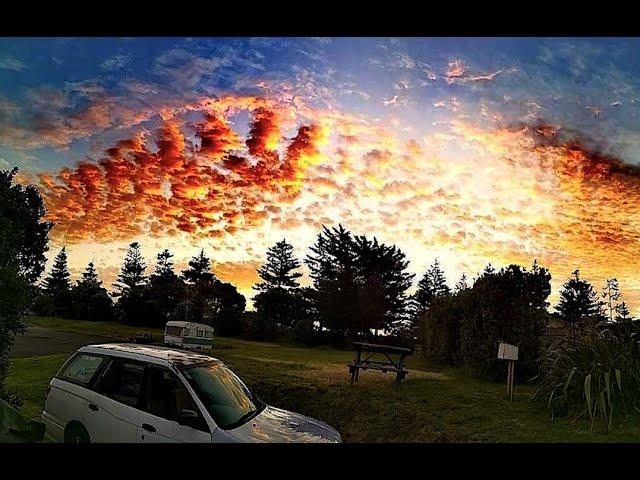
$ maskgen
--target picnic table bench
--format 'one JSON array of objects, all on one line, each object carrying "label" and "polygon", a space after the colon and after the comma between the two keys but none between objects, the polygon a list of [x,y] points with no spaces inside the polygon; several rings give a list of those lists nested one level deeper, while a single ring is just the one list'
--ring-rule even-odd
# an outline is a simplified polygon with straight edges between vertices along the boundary
[{"label": "picnic table bench", "polygon": [[350,384],[353,385],[358,379],[360,369],[365,370],[370,369],[384,372],[396,372],[396,382],[400,383],[409,372],[405,367],[405,358],[413,353],[411,349],[403,347],[362,342],[353,342],[353,349],[356,353],[354,361],[347,364],[350,375]]}]

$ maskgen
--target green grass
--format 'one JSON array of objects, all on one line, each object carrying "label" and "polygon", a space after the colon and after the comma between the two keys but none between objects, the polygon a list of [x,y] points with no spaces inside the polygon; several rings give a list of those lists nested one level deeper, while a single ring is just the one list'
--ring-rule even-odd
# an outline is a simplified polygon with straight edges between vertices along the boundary
[{"label": "green grass", "polygon": [[[514,402],[508,402],[504,386],[475,379],[460,371],[448,369],[428,369],[420,357],[412,357],[409,363],[410,373],[406,381],[396,387],[391,375],[368,371],[361,373],[359,382],[352,388],[348,383],[346,363],[352,359],[352,353],[328,348],[307,348],[235,339],[216,338],[213,354],[225,362],[264,400],[273,405],[297,411],[323,420],[336,427],[347,442],[640,442],[640,423],[637,418],[617,418],[612,432],[607,435],[591,432],[589,422],[566,419],[550,420],[546,410],[530,403],[533,387],[517,386]],[[7,384],[24,399],[23,411],[27,416],[36,417],[41,410],[48,381],[69,354],[12,359]],[[119,337],[132,337],[139,329],[111,323],[94,323],[57,319],[31,318],[28,323],[65,330]],[[161,330],[145,329],[160,336]]]}]

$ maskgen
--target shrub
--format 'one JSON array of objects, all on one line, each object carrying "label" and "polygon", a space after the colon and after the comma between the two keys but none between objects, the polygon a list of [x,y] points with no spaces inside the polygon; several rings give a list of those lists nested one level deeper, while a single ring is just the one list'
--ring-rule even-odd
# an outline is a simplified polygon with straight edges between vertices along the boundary
[{"label": "shrub", "polygon": [[545,404],[551,413],[552,417],[570,415],[580,418],[591,418],[592,431],[598,421],[606,432],[611,428],[614,416],[625,412],[640,411],[640,354],[638,328],[630,322],[625,325],[603,325],[586,328],[578,339],[572,342],[568,340],[550,346],[541,359],[540,374],[536,379],[538,387],[534,395],[534,401]]},{"label": "shrub", "polygon": [[321,336],[317,334],[319,333],[312,319],[304,319],[298,321],[291,330],[293,341],[308,347],[319,345],[321,341]]}]

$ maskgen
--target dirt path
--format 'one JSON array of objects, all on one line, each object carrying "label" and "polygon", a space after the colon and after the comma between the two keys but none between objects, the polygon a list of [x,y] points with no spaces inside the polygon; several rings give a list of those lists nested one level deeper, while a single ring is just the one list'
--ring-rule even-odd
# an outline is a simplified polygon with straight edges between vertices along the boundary
[{"label": "dirt path", "polygon": [[108,337],[45,328],[31,325],[23,335],[18,335],[10,356],[15,358],[20,357],[26,357],[71,352],[82,346],[89,344],[110,342],[116,340]]}]

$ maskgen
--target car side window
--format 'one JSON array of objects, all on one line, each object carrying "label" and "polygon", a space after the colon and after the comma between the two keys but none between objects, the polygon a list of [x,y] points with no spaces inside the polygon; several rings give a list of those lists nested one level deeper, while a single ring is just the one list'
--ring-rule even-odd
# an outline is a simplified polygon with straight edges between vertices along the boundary
[{"label": "car side window", "polygon": [[59,376],[61,378],[83,386],[88,386],[96,375],[100,368],[106,360],[104,357],[86,353],[80,353],[74,357],[64,369]]},{"label": "car side window", "polygon": [[136,407],[139,405],[139,400],[142,381],[145,365],[142,363],[125,359],[114,358],[95,384],[95,391],[107,397],[129,406]]},{"label": "car side window", "polygon": [[178,421],[178,415],[181,410],[191,410],[199,414],[200,420],[198,429],[203,430],[208,432],[209,430],[204,420],[201,416],[198,408],[191,395],[184,385],[177,377],[174,373],[163,367],[155,366],[149,366],[147,371],[146,392],[146,411],[156,416],[167,420],[174,421]]}]

